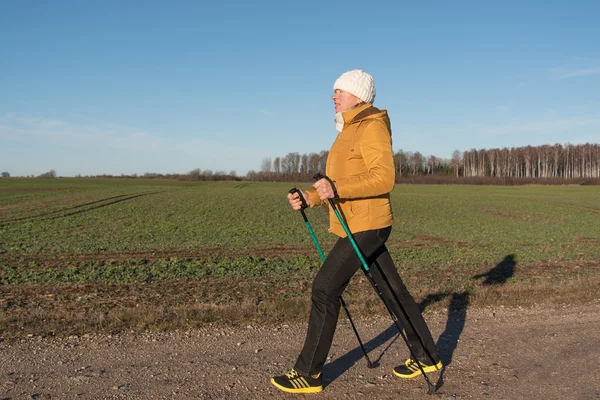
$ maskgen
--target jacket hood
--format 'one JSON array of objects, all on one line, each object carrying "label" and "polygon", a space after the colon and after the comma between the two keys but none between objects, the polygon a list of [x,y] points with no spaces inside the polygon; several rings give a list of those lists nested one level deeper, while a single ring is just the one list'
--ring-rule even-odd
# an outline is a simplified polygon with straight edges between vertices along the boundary
[{"label": "jacket hood", "polygon": [[347,124],[351,124],[358,123],[363,121],[375,119],[379,119],[383,121],[387,127],[391,130],[391,123],[388,115],[386,110],[381,110],[375,107],[371,103],[367,103],[342,113],[346,125]]}]

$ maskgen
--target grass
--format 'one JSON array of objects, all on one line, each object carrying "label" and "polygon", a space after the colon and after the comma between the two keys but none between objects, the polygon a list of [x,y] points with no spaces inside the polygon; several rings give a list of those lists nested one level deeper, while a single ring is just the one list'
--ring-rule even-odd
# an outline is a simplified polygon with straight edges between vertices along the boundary
[{"label": "grass", "polygon": [[[77,179],[0,179],[0,337],[10,340],[26,335],[63,335],[131,330],[192,328],[207,323],[277,322],[306,318],[310,297],[310,283],[321,262],[301,217],[290,209],[285,196],[292,183],[184,182],[161,180]],[[395,224],[388,246],[404,281],[424,309],[464,306],[525,306],[548,303],[581,303],[597,299],[600,287],[600,186],[517,186],[397,185],[392,195]],[[360,272],[352,281],[344,297],[354,314],[387,313]],[[328,226],[326,209],[311,209],[306,212],[325,251],[330,248],[336,239],[326,232]]]}]

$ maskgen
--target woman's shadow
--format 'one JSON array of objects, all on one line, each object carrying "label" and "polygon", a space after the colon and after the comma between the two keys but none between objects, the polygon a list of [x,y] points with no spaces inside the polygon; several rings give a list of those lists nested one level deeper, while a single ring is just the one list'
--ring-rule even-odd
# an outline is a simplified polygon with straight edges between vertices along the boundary
[{"label": "woman's shadow", "polygon": [[505,257],[503,261],[498,264],[487,272],[482,274],[475,275],[473,279],[485,278],[481,284],[485,286],[494,285],[502,285],[506,283],[506,281],[514,275],[516,266],[516,261],[515,256],[511,254]]},{"label": "woman's shadow", "polygon": [[[446,369],[452,362],[454,353],[457,347],[459,339],[463,331],[466,324],[467,311],[469,304],[469,292],[465,291],[460,293],[452,293],[452,295],[448,309],[448,316],[445,329],[439,338],[437,343],[438,353],[443,364],[439,379],[435,387],[438,389],[443,385],[443,379]],[[474,275],[473,279],[485,278],[481,285],[487,286],[492,285],[503,285],[513,276],[516,268],[516,260],[514,255],[510,254],[505,257],[502,261],[485,273]]]},{"label": "woman's shadow", "polygon": [[[443,379],[447,366],[451,364],[461,335],[465,327],[470,294],[467,290],[460,292],[441,292],[427,295],[418,305],[422,313],[429,306],[450,297],[445,329],[439,337],[437,344],[438,354],[443,365],[439,378],[435,385],[438,390],[443,384]],[[352,350],[324,366],[325,385],[331,383],[364,357],[362,349],[358,346]],[[482,285],[502,285],[514,274],[516,263],[514,255],[508,255],[498,264],[485,273],[474,275],[473,279],[485,278]],[[396,324],[392,323],[389,327],[377,336],[364,344],[365,352],[370,353],[393,338],[391,342],[384,348],[376,359],[371,361],[377,366],[384,355],[400,336]]]}]

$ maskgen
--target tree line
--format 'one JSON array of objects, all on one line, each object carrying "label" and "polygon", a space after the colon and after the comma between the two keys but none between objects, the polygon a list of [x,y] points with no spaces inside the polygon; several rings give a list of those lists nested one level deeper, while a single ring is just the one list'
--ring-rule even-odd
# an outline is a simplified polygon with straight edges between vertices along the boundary
[{"label": "tree line", "polygon": [[[521,184],[541,182],[549,184],[554,183],[600,184],[600,144],[587,143],[580,145],[564,144],[486,149],[473,149],[462,152],[455,150],[449,159],[441,158],[431,155],[426,157],[422,153],[399,150],[393,154],[397,183],[436,183]],[[171,179],[193,181],[214,181],[229,180],[298,182],[312,180],[312,176],[318,172],[325,173],[328,151],[316,153],[302,154],[293,152],[281,157],[263,159],[259,171],[250,170],[245,176],[238,176],[234,170],[229,172],[195,169],[183,174],[166,174],[156,173],[86,176],[99,178],[150,179]],[[57,178],[56,170],[51,170],[36,177],[39,178]],[[1,177],[10,178],[10,172],[1,172]]]},{"label": "tree line", "polygon": [[[455,149],[450,159],[440,158],[432,155],[426,156],[419,152],[412,152],[400,150],[393,154],[397,181],[410,180],[421,177],[492,178],[530,178],[526,180],[548,179],[561,180],[586,179],[597,180],[600,176],[600,145],[587,143],[582,145],[563,144],[472,150],[461,152]],[[294,152],[274,159],[266,158],[262,161],[260,171],[249,171],[246,178],[250,180],[265,181],[309,181],[316,172],[324,172],[328,154],[327,150],[319,153],[301,154]]]}]

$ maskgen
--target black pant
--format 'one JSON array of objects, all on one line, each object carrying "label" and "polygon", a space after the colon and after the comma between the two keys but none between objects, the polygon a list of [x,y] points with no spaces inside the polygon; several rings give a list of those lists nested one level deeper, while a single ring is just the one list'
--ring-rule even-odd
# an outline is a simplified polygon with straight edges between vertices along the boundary
[{"label": "black pant", "polygon": [[[340,306],[340,297],[354,274],[361,267],[361,263],[348,238],[339,238],[315,278],[312,287],[312,307],[310,313],[308,330],[304,346],[294,368],[302,374],[311,375],[321,372],[331,346],[337,323]],[[391,227],[362,232],[353,235],[369,266],[374,280],[385,297],[393,312],[400,321],[418,359],[431,363],[427,351],[437,363],[438,357],[435,343],[417,305],[403,283],[398,273],[385,244],[391,232]],[[424,349],[390,291],[387,279],[425,345],[427,353]],[[380,274],[381,269],[385,277]]]}]

